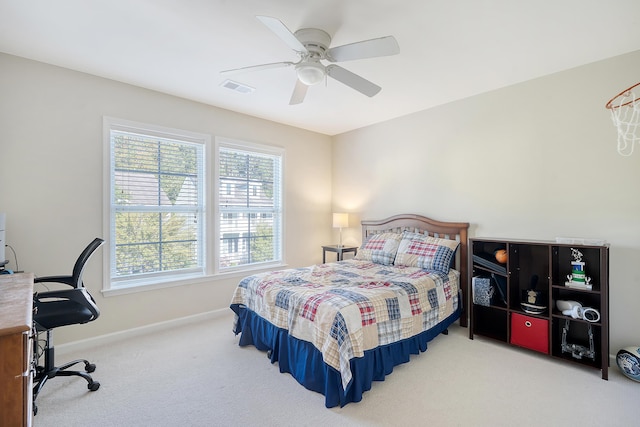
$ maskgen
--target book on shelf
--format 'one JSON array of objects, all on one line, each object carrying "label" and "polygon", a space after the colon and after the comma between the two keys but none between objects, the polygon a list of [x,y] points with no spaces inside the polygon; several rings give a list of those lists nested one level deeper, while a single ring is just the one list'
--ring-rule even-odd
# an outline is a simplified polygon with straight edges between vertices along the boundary
[{"label": "book on shelf", "polygon": [[506,274],[506,266],[492,261],[493,255],[487,254],[479,255],[474,253],[473,258],[473,262],[481,266],[494,271],[502,274]]},{"label": "book on shelf", "polygon": [[501,276],[494,274],[496,273],[491,273],[491,278],[493,279],[496,288],[501,299],[505,306],[507,305],[507,281],[506,277]]}]

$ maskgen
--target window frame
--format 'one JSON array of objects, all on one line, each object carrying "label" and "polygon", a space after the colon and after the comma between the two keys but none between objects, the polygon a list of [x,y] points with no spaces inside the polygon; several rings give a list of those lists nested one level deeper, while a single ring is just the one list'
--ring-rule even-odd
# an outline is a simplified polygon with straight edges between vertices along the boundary
[{"label": "window frame", "polygon": [[[220,220],[221,216],[220,201],[219,199],[221,190],[219,161],[221,148],[271,156],[279,157],[280,171],[279,205],[280,217],[280,221],[278,229],[279,233],[279,246],[280,258],[272,261],[246,264],[238,266],[221,268],[219,255],[214,261],[215,272],[219,274],[233,273],[239,271],[249,271],[283,266],[285,257],[285,235],[284,231],[285,217],[284,209],[285,203],[285,149],[277,146],[244,141],[223,137],[215,137],[214,172],[213,182],[215,187],[213,192],[214,196],[214,217],[215,233],[214,242],[218,245],[222,245],[221,225]],[[216,255],[221,254],[221,246],[216,246]]]},{"label": "window frame", "polygon": [[[107,237],[107,245],[103,253],[103,295],[110,296],[133,293],[169,287],[209,282],[213,279],[220,279],[232,277],[242,277],[253,272],[264,271],[285,267],[285,163],[286,150],[279,146],[220,137],[213,138],[212,135],[112,117],[103,116],[103,235]],[[115,230],[111,230],[111,133],[111,129],[129,132],[199,143],[204,144],[203,209],[203,272],[195,274],[182,274],[160,273],[142,280],[131,280],[123,286],[113,286],[111,272],[112,250]],[[249,264],[221,269],[219,263],[222,248],[220,239],[221,219],[219,203],[220,192],[219,183],[219,147],[280,157],[280,222],[279,226],[280,256],[279,260]]]},{"label": "window frame", "polygon": [[[103,185],[104,206],[103,213],[103,234],[108,237],[107,244],[103,253],[103,294],[116,294],[132,292],[153,288],[172,286],[205,277],[210,274],[210,229],[208,220],[210,213],[211,199],[210,195],[211,169],[211,135],[189,131],[105,116],[103,120],[103,146],[104,150]],[[112,204],[112,166],[111,135],[112,131],[129,132],[147,136],[170,139],[203,145],[202,183],[204,187],[200,189],[202,208],[202,228],[201,237],[203,241],[201,246],[202,266],[195,271],[173,272],[161,272],[149,274],[139,278],[119,279],[112,277],[112,265],[115,255],[115,228],[111,229],[115,208]]]}]

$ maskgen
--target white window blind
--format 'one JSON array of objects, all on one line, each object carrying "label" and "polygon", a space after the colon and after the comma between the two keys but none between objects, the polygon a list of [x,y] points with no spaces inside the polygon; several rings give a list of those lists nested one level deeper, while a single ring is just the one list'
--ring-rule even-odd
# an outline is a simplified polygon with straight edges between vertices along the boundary
[{"label": "white window blind", "polygon": [[276,151],[272,153],[231,146],[220,145],[218,151],[218,194],[220,243],[219,248],[219,269],[223,270],[241,266],[282,261],[282,154]]},{"label": "white window blind", "polygon": [[204,228],[205,220],[204,197],[204,144],[174,135],[164,135],[160,132],[112,127],[110,131],[111,173],[111,280],[117,287],[117,282],[171,274],[204,273]]}]

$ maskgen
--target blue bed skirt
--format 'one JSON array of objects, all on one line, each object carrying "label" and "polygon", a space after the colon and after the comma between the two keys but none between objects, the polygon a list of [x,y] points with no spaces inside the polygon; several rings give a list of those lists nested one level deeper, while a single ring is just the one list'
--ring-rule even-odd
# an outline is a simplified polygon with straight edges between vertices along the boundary
[{"label": "blue bed skirt", "polygon": [[236,335],[240,333],[239,346],[252,345],[262,351],[268,351],[272,363],[278,362],[280,372],[288,372],[301,384],[308,389],[325,395],[325,407],[343,406],[351,402],[360,402],[363,393],[371,389],[372,381],[383,381],[386,375],[391,374],[394,366],[410,361],[410,354],[418,354],[427,350],[427,343],[444,331],[460,317],[460,308],[441,323],[429,330],[402,341],[365,351],[363,357],[352,359],[350,363],[353,377],[346,390],[343,390],[340,373],[324,363],[321,352],[310,343],[290,336],[286,330],[277,327],[259,316],[251,310],[240,304],[234,304],[230,307],[239,317],[235,331]]}]

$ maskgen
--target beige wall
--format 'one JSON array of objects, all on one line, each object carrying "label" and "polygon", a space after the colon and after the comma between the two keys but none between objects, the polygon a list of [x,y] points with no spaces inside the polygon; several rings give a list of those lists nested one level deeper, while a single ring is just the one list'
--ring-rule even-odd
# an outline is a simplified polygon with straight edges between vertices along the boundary
[{"label": "beige wall", "polygon": [[[102,125],[103,115],[146,123],[285,147],[285,243],[286,261],[291,267],[321,262],[320,246],[331,240],[331,141],[330,137],[239,114],[109,80],[11,56],[0,53],[0,211],[7,213],[7,241],[17,252],[20,269],[40,276],[71,273],[72,264],[83,248],[96,236],[103,236],[102,223],[103,186],[102,177],[103,159]],[[104,297],[100,291],[102,284],[102,254],[92,258],[85,274],[86,283],[101,309],[102,315],[97,321],[86,325],[63,328],[56,332],[56,341],[60,343],[95,336],[227,307],[239,278],[213,279],[196,284],[125,295]],[[7,249],[7,256],[13,263],[13,254]]]},{"label": "beige wall", "polygon": [[[418,213],[438,219],[471,222],[471,236],[554,240],[556,236],[606,239],[611,244],[610,267],[611,352],[615,354],[620,347],[640,344],[637,328],[640,323],[640,189],[640,146],[632,157],[622,157],[616,153],[616,132],[604,104],[614,95],[639,81],[640,54],[633,53],[512,86],[337,136],[334,140],[333,165],[333,201],[335,209],[353,212],[355,217],[373,219],[399,213]],[[360,229],[353,227],[345,231],[345,242],[360,242]]]}]

